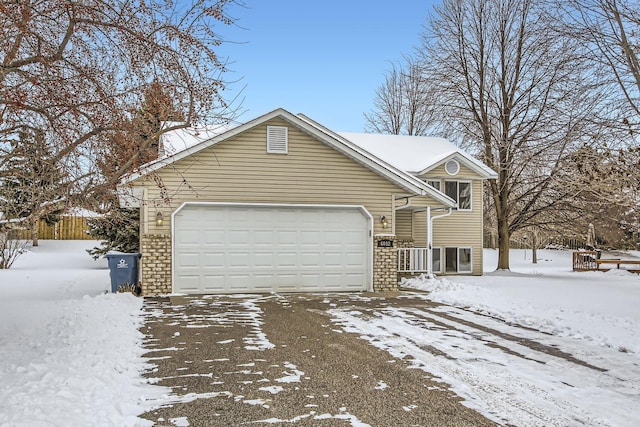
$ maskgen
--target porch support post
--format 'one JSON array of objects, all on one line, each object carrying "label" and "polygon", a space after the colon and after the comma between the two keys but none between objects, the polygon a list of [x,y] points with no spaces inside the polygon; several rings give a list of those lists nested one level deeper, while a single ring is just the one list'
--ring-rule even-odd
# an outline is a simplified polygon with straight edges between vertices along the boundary
[{"label": "porch support post", "polygon": [[[432,251],[433,229],[433,220],[446,217],[452,214],[453,210],[452,207],[448,209],[447,213],[431,217],[431,208],[427,206],[427,258],[428,256],[427,265],[427,274],[429,278],[433,278],[433,264]],[[441,262],[442,264],[443,257],[441,252]]]},{"label": "porch support post", "polygon": [[427,240],[426,244],[427,250],[427,275],[430,279],[433,275],[432,272],[433,267],[432,264],[433,259],[432,254],[432,228],[433,224],[431,214],[431,208],[427,206],[426,216],[427,214]]}]

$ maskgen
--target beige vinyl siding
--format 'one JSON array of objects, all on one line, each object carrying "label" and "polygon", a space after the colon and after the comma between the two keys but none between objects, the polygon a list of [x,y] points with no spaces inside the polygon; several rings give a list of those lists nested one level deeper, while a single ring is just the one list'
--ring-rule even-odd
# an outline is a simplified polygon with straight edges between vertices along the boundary
[{"label": "beige vinyl siding", "polygon": [[450,175],[445,171],[445,167],[443,163],[426,174],[421,176],[420,175],[420,179],[427,180],[441,179],[452,180],[469,180],[478,179],[478,174],[467,167],[460,162],[460,170],[458,174],[454,175]]},{"label": "beige vinyl siding", "polygon": [[413,240],[413,230],[412,211],[408,209],[398,210],[397,209],[395,221],[396,219],[395,233],[398,240]]},{"label": "beige vinyl siding", "polygon": [[[146,211],[149,233],[170,234],[170,216],[184,201],[219,202],[363,205],[374,216],[375,233],[385,233],[379,220],[380,216],[393,217],[393,194],[403,192],[401,188],[364,166],[356,162],[281,119],[274,119],[164,167],[155,172],[163,188],[158,186],[152,177],[139,178],[134,184],[147,187],[149,205]],[[266,150],[266,130],[268,126],[288,126],[288,154],[268,154]],[[158,211],[163,211],[164,223],[161,228],[156,227],[155,216]]]},{"label": "beige vinyl siding", "polygon": [[[472,247],[473,267],[473,274],[481,274],[483,262],[482,255],[483,205],[483,180],[474,179],[472,183],[472,211],[453,212],[450,216],[434,220],[434,226],[433,243],[434,247]],[[416,246],[424,246],[426,242],[427,221],[425,212],[415,212],[413,218],[413,234]],[[450,179],[468,180],[469,179],[460,177],[461,173]],[[432,216],[438,215],[445,212],[432,212]]]},{"label": "beige vinyl siding", "polygon": [[445,206],[436,200],[429,196],[412,196],[410,197],[400,197],[396,200],[395,204],[396,208],[401,210],[402,207],[414,207],[419,209],[423,209],[427,206],[430,206],[432,208],[441,208]]}]

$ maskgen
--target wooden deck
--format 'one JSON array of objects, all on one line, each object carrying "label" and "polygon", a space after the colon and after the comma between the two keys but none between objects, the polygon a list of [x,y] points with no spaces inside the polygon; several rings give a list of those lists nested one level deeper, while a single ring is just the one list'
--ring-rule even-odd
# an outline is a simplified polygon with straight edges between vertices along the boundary
[{"label": "wooden deck", "polygon": [[633,268],[623,268],[627,271],[636,273],[640,273],[640,259],[598,259],[598,253],[595,251],[582,251],[573,253],[573,271],[609,271],[615,265],[617,269],[621,269],[621,266],[630,266]]},{"label": "wooden deck", "polygon": [[595,261],[598,271],[609,271],[610,269],[608,266],[616,265],[617,269],[620,269],[620,265],[635,266],[635,268],[626,268],[626,270],[631,272],[640,273],[640,260],[637,259],[633,260],[611,259],[596,259]]}]

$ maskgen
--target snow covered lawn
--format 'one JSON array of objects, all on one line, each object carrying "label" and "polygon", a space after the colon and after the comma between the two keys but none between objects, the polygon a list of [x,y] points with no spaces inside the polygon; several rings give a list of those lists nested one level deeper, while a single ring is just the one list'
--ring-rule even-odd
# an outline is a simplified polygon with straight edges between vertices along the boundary
[{"label": "snow covered lawn", "polygon": [[465,399],[465,404],[499,423],[521,426],[640,426],[640,276],[623,271],[597,272],[571,272],[571,253],[567,251],[540,251],[538,264],[532,264],[530,252],[511,251],[511,272],[490,272],[496,265],[497,251],[485,250],[486,275],[482,277],[451,277],[431,280],[414,279],[403,282],[406,287],[429,291],[420,298],[447,305],[417,309],[397,307],[380,311],[371,317],[343,310],[332,310],[331,314],[347,331],[354,332],[398,358],[404,358],[448,384],[452,390]]},{"label": "snow covered lawn", "polygon": [[[465,404],[500,423],[522,426],[575,425],[640,426],[640,276],[618,271],[572,273],[570,251],[540,251],[538,264],[532,265],[529,252],[513,251],[511,273],[490,273],[482,277],[456,277],[405,282],[406,286],[429,292],[407,292],[396,302],[367,314],[352,309],[328,308],[335,322],[395,356],[412,362],[415,367],[427,371],[465,399]],[[84,252],[96,242],[44,242],[20,258],[11,270],[0,270],[0,426],[133,426],[150,424],[136,416],[160,404],[170,404],[176,400],[166,388],[148,384],[140,374],[148,366],[143,358],[142,335],[138,330],[143,321],[142,300],[129,294],[104,294],[109,288],[109,275],[105,260],[95,262]],[[436,302],[436,306],[402,305],[402,297]],[[487,270],[495,265],[496,251],[484,251]]]},{"label": "snow covered lawn", "polygon": [[[523,325],[559,336],[590,342],[602,347],[632,353],[640,360],[640,275],[621,270],[613,269],[608,272],[572,272],[572,251],[544,250],[538,252],[538,263],[533,265],[530,251],[514,250],[510,252],[511,272],[494,272],[497,261],[497,250],[484,250],[485,275],[481,277],[452,277],[431,281],[414,280],[404,285],[430,291],[429,299],[497,317],[508,322]],[[613,257],[605,253],[602,258]]]},{"label": "snow covered lawn", "polygon": [[130,294],[104,294],[111,287],[106,260],[94,261],[84,250],[98,244],[92,241],[41,241],[39,246],[20,256],[11,270],[0,270],[0,426],[131,426],[145,423],[136,416],[147,408],[145,402],[166,390],[160,387],[148,385],[140,375],[145,366],[142,357],[142,335],[139,331],[142,300]]}]

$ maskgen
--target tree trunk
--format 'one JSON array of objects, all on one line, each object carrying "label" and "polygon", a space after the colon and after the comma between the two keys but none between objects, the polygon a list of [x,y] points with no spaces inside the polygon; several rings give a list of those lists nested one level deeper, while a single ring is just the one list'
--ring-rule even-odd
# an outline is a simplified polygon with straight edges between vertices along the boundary
[{"label": "tree trunk", "polygon": [[499,219],[498,222],[498,263],[497,270],[509,270],[509,264],[510,236],[507,221],[503,219]]},{"label": "tree trunk", "polygon": [[8,232],[5,230],[0,230],[0,269],[4,269],[8,268],[7,261],[9,255],[7,246],[8,236]]},{"label": "tree trunk", "polygon": [[537,264],[537,237],[535,232],[533,233],[532,234],[532,260],[533,264]]},{"label": "tree trunk", "polygon": [[38,221],[36,220],[31,226],[32,246],[35,247],[39,246]]}]

